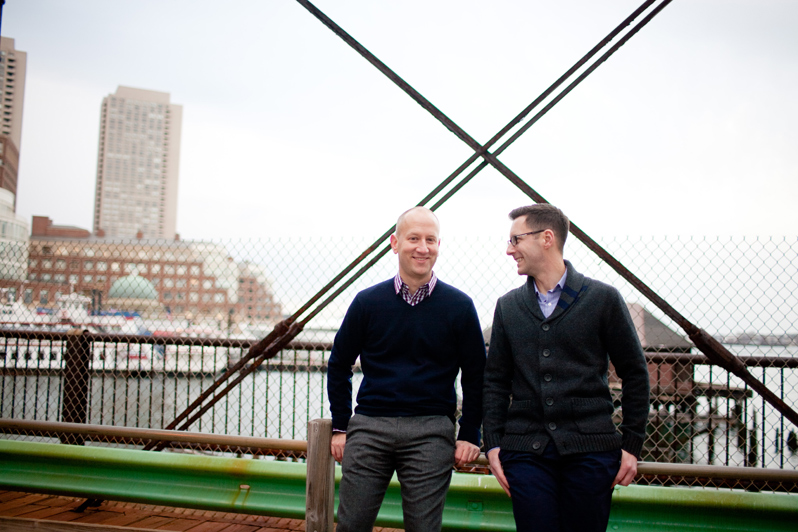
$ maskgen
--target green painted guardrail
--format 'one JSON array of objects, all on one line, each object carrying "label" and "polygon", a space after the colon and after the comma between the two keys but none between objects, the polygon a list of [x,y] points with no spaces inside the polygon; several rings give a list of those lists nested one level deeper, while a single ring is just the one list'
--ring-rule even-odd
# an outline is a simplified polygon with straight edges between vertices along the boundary
[{"label": "green painted guardrail", "polygon": [[[85,447],[6,440],[0,440],[0,487],[15,490],[136,502],[159,505],[267,515],[303,519],[305,514],[305,464],[163,452],[159,453],[91,446]],[[615,490],[609,532],[718,530],[729,531],[794,531],[798,522],[798,495],[728,491],[722,490],[632,486]],[[444,530],[482,530],[496,532],[515,530],[510,502],[492,476],[454,473],[444,515]],[[402,527],[401,502],[398,482],[393,479],[378,519],[379,526]],[[340,479],[340,469],[336,470],[336,479]]]}]

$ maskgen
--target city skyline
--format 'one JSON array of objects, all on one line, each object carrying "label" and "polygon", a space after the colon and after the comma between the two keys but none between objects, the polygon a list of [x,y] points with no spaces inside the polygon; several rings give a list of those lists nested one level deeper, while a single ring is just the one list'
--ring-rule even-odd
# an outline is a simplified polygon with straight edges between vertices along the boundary
[{"label": "city skyline", "polygon": [[[468,157],[471,151],[296,3],[236,1],[219,10],[213,4],[145,1],[126,7],[90,0],[65,5],[47,0],[9,1],[4,8],[3,31],[37,59],[29,68],[23,158],[19,202],[23,216],[48,215],[59,224],[89,227],[97,148],[97,100],[118,85],[166,90],[185,107],[177,231],[186,239],[271,236],[298,234],[376,236],[393,223],[397,214],[417,201]],[[595,239],[605,235],[769,235],[795,232],[798,216],[792,206],[798,191],[794,150],[798,105],[790,93],[798,71],[798,46],[793,28],[798,18],[798,6],[776,1],[673,2],[500,158]],[[323,1],[315,4],[482,143],[631,12],[640,2],[493,3],[488,11],[471,2],[390,5]],[[508,210],[529,200],[489,168],[440,209],[443,234],[506,235]],[[140,39],[143,26],[164,38],[151,42]],[[197,54],[199,43],[212,44]]]}]

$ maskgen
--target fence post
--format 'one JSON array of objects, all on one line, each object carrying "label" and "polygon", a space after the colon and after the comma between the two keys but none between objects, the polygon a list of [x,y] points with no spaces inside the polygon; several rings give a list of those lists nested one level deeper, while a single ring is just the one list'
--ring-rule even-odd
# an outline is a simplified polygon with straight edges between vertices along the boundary
[{"label": "fence post", "polygon": [[[91,342],[82,329],[74,328],[67,332],[67,342],[64,358],[64,368],[62,384],[63,391],[61,421],[69,423],[88,423],[89,369],[91,357]],[[85,437],[77,434],[65,434],[60,437],[61,443],[80,445],[85,444]]]},{"label": "fence post", "polygon": [[315,419],[308,422],[307,470],[306,493],[306,532],[332,532],[334,516],[335,463],[330,450],[332,431],[332,419]]}]

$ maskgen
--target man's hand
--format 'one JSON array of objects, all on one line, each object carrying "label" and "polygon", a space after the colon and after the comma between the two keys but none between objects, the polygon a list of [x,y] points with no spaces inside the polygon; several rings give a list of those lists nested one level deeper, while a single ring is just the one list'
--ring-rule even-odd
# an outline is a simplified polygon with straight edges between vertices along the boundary
[{"label": "man's hand", "polygon": [[346,441],[346,433],[340,432],[335,432],[332,434],[331,445],[331,453],[336,461],[340,463],[342,462],[343,458],[344,449]]},{"label": "man's hand", "polygon": [[509,485],[505,476],[503,470],[499,457],[500,448],[497,447],[488,451],[487,456],[490,468],[492,473],[508,496],[511,497]]},{"label": "man's hand", "polygon": [[480,453],[479,447],[469,442],[462,440],[456,440],[455,457],[455,462],[456,466],[460,467],[477,459]]},{"label": "man's hand", "polygon": [[627,486],[632,482],[637,473],[637,458],[629,452],[622,450],[622,455],[620,468],[614,480],[612,487],[614,488],[616,485]]}]

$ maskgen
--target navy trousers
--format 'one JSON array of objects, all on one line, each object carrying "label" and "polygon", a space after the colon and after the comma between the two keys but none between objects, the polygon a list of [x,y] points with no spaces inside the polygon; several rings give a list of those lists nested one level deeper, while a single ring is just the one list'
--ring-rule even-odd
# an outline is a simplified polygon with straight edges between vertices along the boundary
[{"label": "navy trousers", "polygon": [[612,483],[620,467],[621,450],[560,456],[554,444],[550,442],[542,454],[500,450],[500,460],[510,488],[514,515],[518,532],[605,532],[608,524],[612,492]]}]

